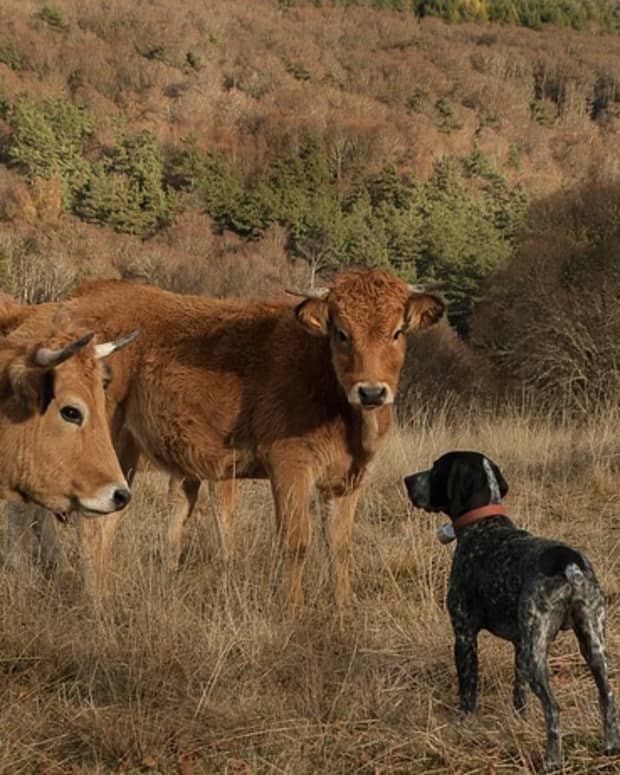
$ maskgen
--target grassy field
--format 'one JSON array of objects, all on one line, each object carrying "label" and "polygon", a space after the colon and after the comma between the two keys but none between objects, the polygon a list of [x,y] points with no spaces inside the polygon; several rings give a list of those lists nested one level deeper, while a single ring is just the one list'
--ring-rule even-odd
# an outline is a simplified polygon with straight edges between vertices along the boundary
[{"label": "grassy field", "polygon": [[[620,586],[618,536],[620,524],[620,416],[612,410],[577,427],[519,410],[499,417],[477,411],[450,429],[440,417],[432,423],[421,419],[395,432],[368,482],[354,533],[354,579],[358,602],[341,616],[335,611],[329,591],[319,520],[306,570],[308,605],[296,618],[281,609],[274,586],[277,574],[272,505],[265,482],[243,482],[235,525],[234,554],[227,570],[218,554],[215,527],[207,520],[208,498],[188,530],[184,569],[174,578],[165,577],[158,562],[165,517],[165,476],[144,472],[135,482],[133,503],[124,515],[113,558],[113,595],[102,620],[90,613],[81,590],[76,529],[59,527],[66,557],[55,578],[45,580],[35,563],[23,579],[0,568],[0,658],[1,724],[0,773],[243,773],[519,773],[539,767],[544,745],[543,720],[534,697],[527,722],[511,715],[512,648],[484,633],[480,640],[481,696],[478,716],[462,722],[457,713],[451,630],[444,602],[452,548],[439,545],[434,535],[441,518],[410,510],[401,487],[402,475],[427,466],[439,453],[455,447],[484,450],[500,464],[511,487],[506,502],[509,512],[524,528],[570,541],[590,553],[609,602],[608,645],[613,685],[617,688],[620,668]],[[552,651],[552,685],[562,708],[567,773],[620,772],[620,762],[602,758],[596,689],[571,634],[561,634]]]}]

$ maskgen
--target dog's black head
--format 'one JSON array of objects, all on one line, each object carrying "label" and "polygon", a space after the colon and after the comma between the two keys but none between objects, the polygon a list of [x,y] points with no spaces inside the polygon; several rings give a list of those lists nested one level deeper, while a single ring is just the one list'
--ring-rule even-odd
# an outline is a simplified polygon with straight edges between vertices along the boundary
[{"label": "dog's black head", "polygon": [[410,475],[404,479],[410,499],[414,505],[427,511],[447,513],[453,520],[469,511],[488,504],[499,503],[508,491],[508,486],[498,466],[487,457],[478,452],[456,451],[447,453],[434,462],[433,467],[429,470]]}]

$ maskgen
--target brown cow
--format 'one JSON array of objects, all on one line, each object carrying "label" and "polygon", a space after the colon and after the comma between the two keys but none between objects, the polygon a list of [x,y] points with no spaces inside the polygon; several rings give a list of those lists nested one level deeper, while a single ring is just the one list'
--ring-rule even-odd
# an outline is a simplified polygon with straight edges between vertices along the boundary
[{"label": "brown cow", "polygon": [[0,339],[0,442],[2,449],[0,460],[0,497],[20,502],[33,502],[59,512],[77,508],[90,515],[106,514],[124,507],[129,501],[130,493],[112,445],[105,411],[103,359],[135,337],[102,344],[93,344],[93,334],[75,331],[66,316],[59,314],[57,305],[46,305],[42,317],[2,295],[0,299],[0,332],[11,334]]},{"label": "brown cow", "polygon": [[[341,274],[329,290],[314,292],[296,306],[287,301],[218,300],[172,294],[156,288],[119,281],[95,282],[84,287],[70,303],[71,311],[86,324],[110,335],[138,326],[142,333],[134,349],[118,357],[108,394],[113,434],[125,472],[135,467],[139,451],[177,480],[171,494],[176,503],[170,530],[172,561],[177,562],[180,527],[195,505],[199,480],[226,481],[238,478],[270,478],[275,504],[278,530],[285,554],[285,595],[292,603],[303,603],[302,570],[310,535],[309,505],[311,494],[316,489],[327,503],[326,529],[336,601],[344,604],[350,599],[348,548],[354,513],[363,479],[392,422],[392,406],[405,351],[405,330],[433,325],[443,314],[445,304],[435,295],[412,288],[383,270]],[[89,551],[92,569],[104,573],[105,553],[116,520],[105,519],[105,524],[88,525],[95,535]]]}]

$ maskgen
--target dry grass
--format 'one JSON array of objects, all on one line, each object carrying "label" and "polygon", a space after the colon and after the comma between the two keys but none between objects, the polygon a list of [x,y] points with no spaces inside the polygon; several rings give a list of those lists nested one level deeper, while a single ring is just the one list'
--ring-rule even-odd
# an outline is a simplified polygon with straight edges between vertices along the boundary
[{"label": "dry grass", "polygon": [[[234,560],[227,574],[217,553],[214,526],[200,517],[188,528],[185,566],[177,578],[164,578],[156,558],[164,524],[164,477],[144,472],[136,484],[134,503],[124,517],[113,560],[113,596],[105,619],[95,620],[83,603],[77,569],[76,530],[62,531],[68,559],[55,580],[45,581],[36,567],[20,581],[1,568],[0,724],[3,730],[0,773],[105,773],[109,772],[208,773],[525,773],[540,763],[544,738],[542,718],[535,700],[527,722],[514,719],[510,709],[512,654],[509,645],[485,635],[481,637],[482,694],[477,718],[462,724],[457,713],[451,634],[444,602],[451,551],[434,540],[438,519],[409,509],[399,484],[402,475],[424,467],[448,448],[480,448],[500,462],[512,487],[506,503],[520,524],[542,534],[566,538],[589,552],[609,599],[609,649],[614,685],[620,669],[620,582],[617,570],[619,513],[620,449],[617,410],[578,428],[555,424],[530,412],[507,412],[503,418],[471,412],[456,429],[435,418],[433,428],[421,420],[394,434],[367,487],[354,534],[354,574],[358,603],[341,617],[335,612],[329,593],[322,541],[315,540],[306,573],[309,600],[305,612],[295,619],[281,610],[273,587],[276,578],[270,498],[264,482],[244,482],[236,527]],[[563,710],[567,771],[573,773],[617,772],[619,766],[602,758],[595,688],[571,636],[562,635],[552,649],[553,686]]]}]

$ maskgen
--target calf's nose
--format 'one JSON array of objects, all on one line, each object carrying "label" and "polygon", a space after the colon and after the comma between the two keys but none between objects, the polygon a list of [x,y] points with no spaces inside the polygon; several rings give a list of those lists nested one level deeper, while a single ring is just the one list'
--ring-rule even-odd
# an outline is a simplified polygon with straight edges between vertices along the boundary
[{"label": "calf's nose", "polygon": [[387,396],[387,390],[385,386],[368,386],[360,385],[358,389],[361,404],[365,406],[379,406],[383,404]]},{"label": "calf's nose", "polygon": [[115,506],[117,510],[121,510],[129,503],[131,499],[131,495],[130,491],[126,488],[119,488],[114,491],[113,496],[113,501]]}]

